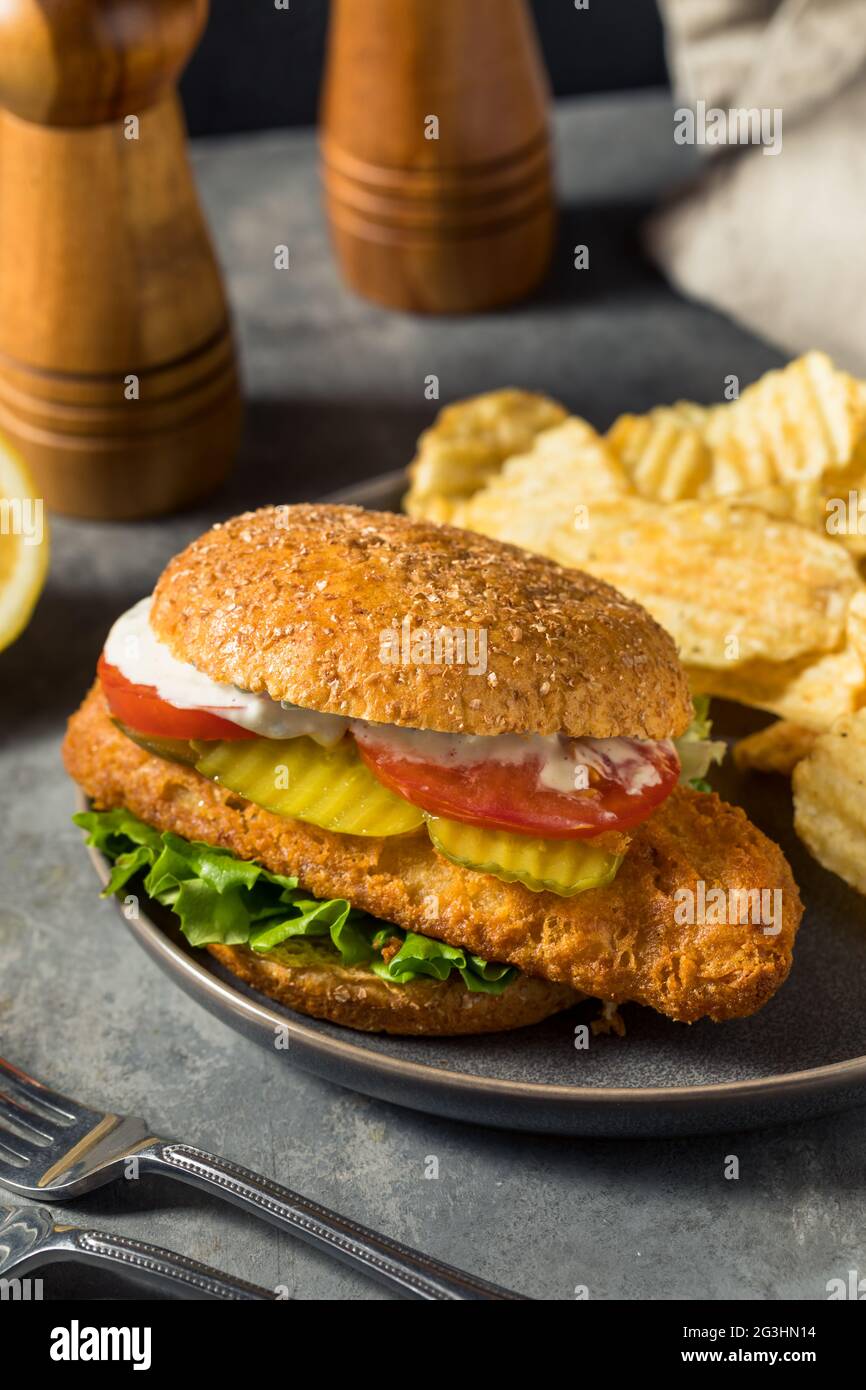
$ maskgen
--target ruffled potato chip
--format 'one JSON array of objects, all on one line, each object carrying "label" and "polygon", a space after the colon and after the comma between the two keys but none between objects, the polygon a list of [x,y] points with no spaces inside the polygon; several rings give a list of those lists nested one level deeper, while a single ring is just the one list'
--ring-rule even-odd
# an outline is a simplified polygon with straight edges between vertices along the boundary
[{"label": "ruffled potato chip", "polygon": [[787,720],[778,720],[765,728],[738,741],[733,750],[733,760],[738,769],[775,773],[790,776],[794,768],[811,750],[819,734],[814,730]]},{"label": "ruffled potato chip", "polygon": [[792,484],[821,479],[830,471],[846,465],[866,432],[866,388],[853,377],[836,369],[827,354],[811,351],[779,371],[767,373],[726,407],[715,408],[707,424],[706,439],[713,455],[712,491],[716,495],[758,488],[776,482]]},{"label": "ruffled potato chip", "polygon": [[667,502],[696,497],[710,474],[712,459],[703,434],[710,411],[691,402],[680,402],[671,407],[660,406],[643,415],[623,414],[616,420],[606,436],[606,441],[625,468],[637,493],[651,499]]},{"label": "ruffled potato chip", "polygon": [[585,421],[572,416],[563,423],[538,435],[530,451],[506,461],[502,471],[468,501],[455,507],[453,523],[543,553],[551,530],[561,525],[564,517],[577,525],[594,500],[629,495],[630,485],[626,472],[599,435]]},{"label": "ruffled potato chip", "polygon": [[620,415],[606,436],[640,495],[666,502],[696,497],[729,497],[826,534],[858,556],[866,556],[866,385],[836,368],[826,353],[811,352],[754,383],[735,401],[710,408],[682,401],[672,406],[660,406],[643,415]]},{"label": "ruffled potato chip", "polygon": [[796,765],[793,774],[795,831],[818,861],[861,893],[866,893],[866,739],[866,708],[838,719],[831,729],[818,737],[809,755]]},{"label": "ruffled potato chip", "polygon": [[674,636],[685,664],[728,672],[762,661],[775,666],[809,655],[837,651],[845,644],[849,602],[862,586],[854,561],[828,539],[731,501],[685,501],[667,506],[627,497],[591,504],[586,528],[561,525],[550,530],[544,552],[561,563],[594,573],[641,603]]},{"label": "ruffled potato chip", "polygon": [[841,650],[821,655],[809,655],[787,662],[757,660],[730,670],[689,668],[689,680],[694,692],[715,695],[769,711],[783,718],[817,731],[826,731],[837,719],[866,705],[866,591],[860,589],[851,599],[846,620],[846,642]]},{"label": "ruffled potato chip", "polygon": [[457,402],[442,409],[431,427],[420,436],[415,458],[409,468],[410,488],[404,500],[404,508],[411,516],[438,521],[450,521],[456,503],[468,498],[498,472],[505,460],[528,450],[539,433],[563,421],[568,416],[565,407],[542,395],[515,389],[502,389]]}]

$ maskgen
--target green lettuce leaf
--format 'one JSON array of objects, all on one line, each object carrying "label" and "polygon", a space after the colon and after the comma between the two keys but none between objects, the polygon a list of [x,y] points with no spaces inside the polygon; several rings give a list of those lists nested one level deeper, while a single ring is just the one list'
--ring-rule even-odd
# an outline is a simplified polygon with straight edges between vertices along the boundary
[{"label": "green lettuce leaf", "polygon": [[712,722],[709,717],[710,703],[710,697],[706,694],[692,696],[693,712],[693,719],[691,724],[683,737],[698,740],[705,740],[711,738]]},{"label": "green lettuce leaf", "polygon": [[675,743],[681,762],[680,782],[700,791],[713,790],[705,777],[712,763],[721,763],[727,751],[724,741],[711,739],[712,722],[709,718],[710,697],[706,695],[693,696],[694,717],[691,725]]},{"label": "green lettuce leaf", "polygon": [[[297,878],[274,874],[254,862],[240,860],[224,851],[168,833],[160,833],[125,810],[77,813],[72,820],[87,832],[87,841],[112,861],[112,872],[102,897],[121,892],[134,877],[143,874],[143,892],[177,914],[182,932],[193,947],[212,944],[243,945],[263,954],[278,954],[300,938],[331,955],[335,963],[366,966],[382,978],[401,986],[426,975],[444,981],[456,970],[468,989],[499,995],[519,973],[512,967],[488,962],[465,951],[385,923],[352,907],[346,899],[317,900],[298,887]],[[396,941],[401,944],[386,960],[382,953]]]},{"label": "green lettuce leaf", "polygon": [[479,957],[416,933],[405,933],[402,947],[386,961],[374,959],[370,968],[382,978],[404,984],[419,974],[428,975],[441,980],[446,979],[452,969],[456,969],[469,990],[498,993],[509,983],[515,973],[511,967],[497,964],[492,965]]}]

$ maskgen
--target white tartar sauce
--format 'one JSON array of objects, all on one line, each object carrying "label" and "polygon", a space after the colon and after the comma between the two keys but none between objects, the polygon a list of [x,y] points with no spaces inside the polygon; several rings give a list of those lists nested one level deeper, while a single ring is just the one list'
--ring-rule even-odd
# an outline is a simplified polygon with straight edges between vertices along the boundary
[{"label": "white tartar sauce", "polygon": [[[104,649],[105,660],[131,682],[154,688],[160,698],[177,708],[203,710],[267,738],[280,739],[308,736],[324,747],[332,747],[350,730],[361,743],[385,744],[401,756],[418,761],[456,767],[473,765],[490,760],[515,765],[528,761],[538,763],[538,785],[564,793],[587,788],[589,770],[622,780],[628,795],[638,795],[661,781],[660,769],[643,755],[641,741],[624,738],[599,739],[509,734],[486,736],[432,732],[357,720],[303,708],[214,681],[188,663],[180,661],[156,637],[148,621],[153,597],[146,597],[118,619],[110,630]],[[661,746],[677,756],[674,744],[665,742]]]},{"label": "white tartar sauce", "polygon": [[275,701],[266,695],[247,692],[232,685],[215,682],[191,665],[175,658],[168,648],[156,638],[148,621],[153,597],[146,597],[118,619],[109,633],[104,652],[106,661],[120,670],[129,681],[154,687],[160,698],[178,708],[207,711],[264,737],[279,739],[307,736],[326,748],[334,745],[345,735],[350,720],[328,713],[322,713]]},{"label": "white tartar sauce", "polygon": [[[532,760],[539,765],[539,785],[565,793],[587,789],[590,769],[607,778],[615,776],[622,781],[628,795],[637,795],[661,782],[661,769],[643,755],[641,741],[625,738],[595,739],[575,739],[557,735],[519,735],[505,734],[494,736],[457,735],[353,721],[353,731],[359,742],[386,744],[402,757],[416,761],[458,767],[490,761],[515,765]],[[663,743],[663,747],[676,754],[673,743]]]}]

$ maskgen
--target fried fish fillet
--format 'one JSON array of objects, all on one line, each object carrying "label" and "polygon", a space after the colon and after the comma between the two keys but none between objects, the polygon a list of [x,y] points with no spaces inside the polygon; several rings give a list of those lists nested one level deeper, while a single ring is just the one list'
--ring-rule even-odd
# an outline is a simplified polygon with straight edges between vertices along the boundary
[{"label": "fried fish fillet", "polygon": [[[296,874],[306,889],[318,897],[342,897],[382,919],[519,968],[526,973],[610,1002],[637,1001],[679,1021],[691,1022],[706,1016],[718,1021],[752,1014],[766,1002],[787,978],[802,907],[794,879],[781,850],[750,823],[743,812],[711,795],[680,788],[635,832],[614,884],[567,898],[541,893],[454,865],[435,852],[425,831],[385,839],[342,836],[270,813],[202,777],[192,769],[152,756],[127,739],[111,722],[103,695],[95,685],[70,723],[63,752],[69,772],[101,810],[123,806],[158,829],[221,847],[243,859],[256,859],[275,873]],[[782,905],[778,932],[748,921],[682,923],[682,891],[695,895],[703,889],[767,894]]]}]

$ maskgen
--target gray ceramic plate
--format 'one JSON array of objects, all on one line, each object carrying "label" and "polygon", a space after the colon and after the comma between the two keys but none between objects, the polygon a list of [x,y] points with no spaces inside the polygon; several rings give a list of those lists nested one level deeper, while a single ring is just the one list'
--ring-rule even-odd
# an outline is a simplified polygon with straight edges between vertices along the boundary
[{"label": "gray ceramic plate", "polygon": [[[807,907],[791,977],[775,999],[753,1018],[722,1024],[677,1025],[639,1006],[626,1006],[627,1038],[596,1038],[586,1052],[574,1048],[574,1027],[596,1016],[598,1005],[587,1003],[530,1029],[471,1039],[396,1039],[355,1033],[291,1013],[241,984],[207,955],[188,946],[165,911],[152,903],[138,921],[125,923],[138,941],[184,990],[228,1024],[272,1049],[278,1066],[284,1060],[337,1083],[401,1105],[478,1124],[570,1135],[638,1137],[719,1131],[803,1119],[866,1102],[866,1010],[863,1006],[863,980],[866,975],[866,909],[863,900],[811,860],[793,834],[789,783],[778,777],[738,775],[731,765],[713,776],[721,795],[744,806],[751,818],[783,847],[792,864]],[[401,476],[391,475],[340,494],[338,499],[375,507],[397,508]],[[715,732],[732,738],[768,722],[766,718],[721,702],[714,708]],[[288,1049],[273,1049],[277,1030],[288,1030]],[[101,856],[91,856],[104,882],[107,870]]]}]

